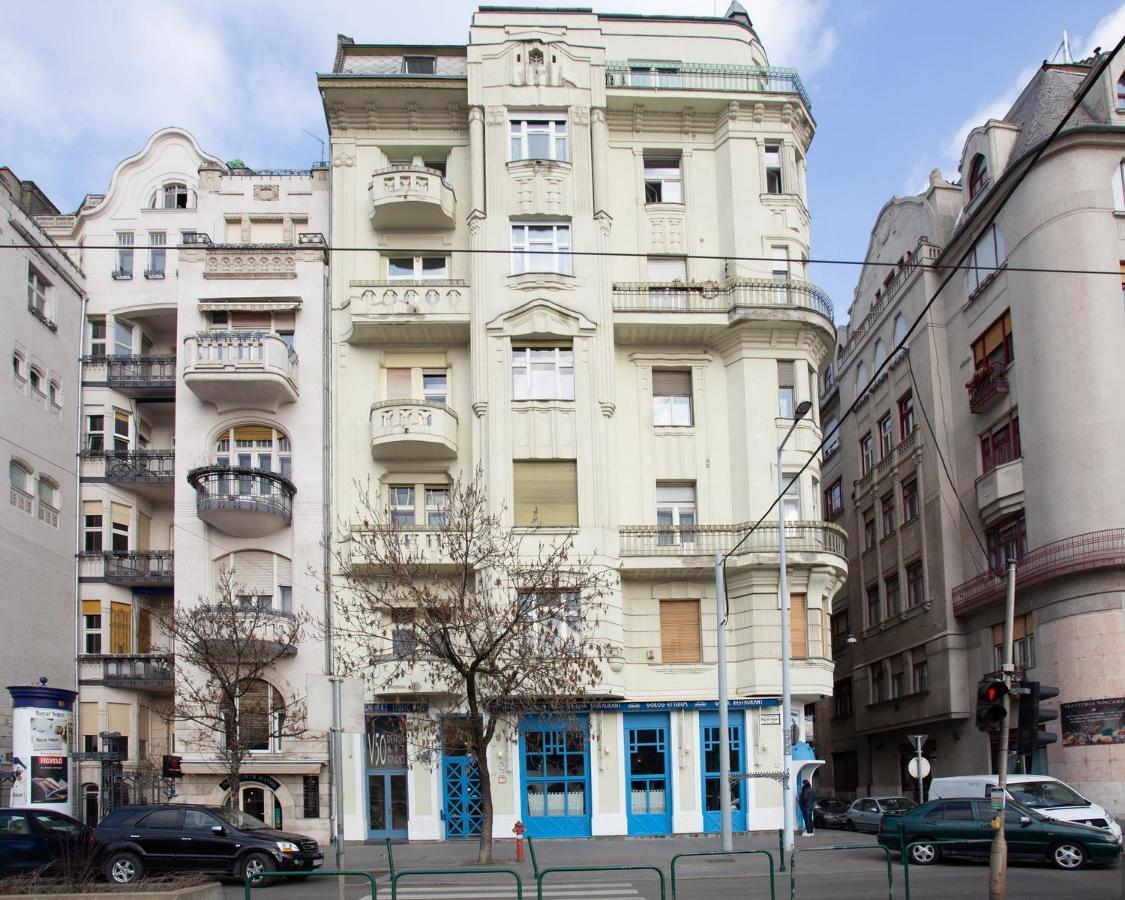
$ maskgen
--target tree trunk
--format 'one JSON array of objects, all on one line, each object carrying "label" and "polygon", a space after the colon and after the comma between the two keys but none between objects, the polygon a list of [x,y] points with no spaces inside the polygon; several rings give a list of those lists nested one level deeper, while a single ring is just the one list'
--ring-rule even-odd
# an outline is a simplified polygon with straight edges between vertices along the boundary
[{"label": "tree trunk", "polygon": [[480,786],[482,817],[481,832],[478,856],[478,863],[486,865],[493,864],[493,804],[488,756],[488,745],[485,741],[482,733],[478,732],[478,725],[474,723],[473,730],[473,755],[478,769]]},{"label": "tree trunk", "polygon": [[228,758],[228,771],[227,776],[229,784],[229,793],[225,805],[233,809],[240,809],[239,797],[241,759],[236,756]]}]

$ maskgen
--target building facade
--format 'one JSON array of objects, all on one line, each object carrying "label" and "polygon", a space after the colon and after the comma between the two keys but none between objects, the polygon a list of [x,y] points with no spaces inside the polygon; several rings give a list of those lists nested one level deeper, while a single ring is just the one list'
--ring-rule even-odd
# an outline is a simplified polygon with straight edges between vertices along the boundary
[{"label": "building facade", "polygon": [[[1059,686],[1060,722],[1047,726],[1060,740],[1015,765],[1061,778],[1112,810],[1125,807],[1118,777],[1123,685],[1119,667],[1106,657],[1119,642],[1123,623],[1122,541],[1116,481],[1094,477],[1088,464],[1125,429],[1115,397],[1125,373],[1111,353],[1123,316],[1115,277],[1125,252],[1116,220],[1123,214],[1122,149],[1125,140],[1122,62],[1110,65],[1064,130],[1009,198],[1009,188],[1063,116],[1101,59],[1041,67],[1004,118],[988,121],[968,134],[956,186],[934,177],[924,195],[890,201],[876,221],[868,260],[898,264],[865,268],[834,370],[839,400],[824,392],[826,420],[862,395],[856,414],[841,428],[839,463],[825,462],[829,510],[837,510],[853,541],[849,589],[836,601],[837,689],[833,704],[822,704],[820,720],[830,727],[834,785],[840,793],[910,790],[902,758],[909,733],[929,733],[927,751],[939,776],[995,770],[995,747],[971,722],[977,680],[1000,669],[1006,559],[1017,559],[1015,662],[1028,679]],[[868,382],[952,266],[961,266],[882,378]],[[927,665],[919,681],[915,647]],[[913,438],[902,430],[909,415]]]},{"label": "building facade", "polygon": [[[776,497],[775,452],[800,402],[817,400],[817,374],[836,344],[830,302],[805,279],[809,244],[804,159],[816,125],[797,73],[772,68],[748,18],[736,4],[726,19],[692,19],[596,15],[588,11],[483,9],[475,14],[466,46],[361,45],[342,37],[332,72],[319,76],[332,142],[332,244],[357,250],[334,254],[332,273],[332,502],[340,522],[355,521],[355,483],[367,483],[405,534],[426,531],[454,480],[481,471],[491,502],[511,526],[545,536],[572,535],[577,549],[618,572],[603,635],[620,647],[581,716],[585,739],[568,745],[551,711],[515,724],[514,737],[491,747],[496,835],[508,835],[517,819],[538,836],[684,833],[718,830],[714,554],[730,550]],[[343,816],[348,839],[468,837],[480,830],[471,771],[454,747],[420,761],[401,749],[402,717],[456,714],[420,684],[381,684],[368,697],[365,734],[352,737],[345,758]],[[781,769],[777,512],[729,560],[731,724],[738,772],[763,773]],[[814,460],[784,500],[792,600],[793,700],[797,711],[831,692],[828,607],[846,572],[842,528],[821,520],[819,462]],[[774,829],[782,823],[780,785],[768,778],[748,778],[734,796],[736,829]],[[782,460],[783,474],[797,473],[820,442],[819,416],[799,423]],[[552,781],[533,747],[562,741],[566,774]],[[530,511],[551,496],[550,525],[535,526]]]},{"label": "building facade", "polygon": [[[32,217],[57,211],[32,182],[18,180],[7,168],[0,170],[0,242],[15,246],[0,254],[0,289],[5,309],[4,350],[11,369],[0,391],[0,449],[9,470],[9,501],[0,513],[0,568],[5,574],[0,591],[0,687],[36,684],[45,677],[51,687],[73,690],[75,683],[74,650],[74,525],[78,493],[74,451],[77,441],[79,394],[78,369],[85,280],[81,269],[53,243]],[[7,770],[12,747],[12,706],[7,690],[0,691],[0,754]],[[0,781],[0,802],[7,802],[9,783]]]},{"label": "building facade", "polygon": [[[82,390],[82,504],[79,541],[80,686],[79,750],[123,753],[123,765],[81,764],[82,815],[91,821],[114,804],[159,797],[161,755],[181,754],[185,776],[176,788],[181,799],[220,804],[229,796],[215,748],[172,715],[176,686],[174,648],[162,624],[174,609],[213,599],[223,571],[233,570],[239,601],[288,615],[301,608],[320,618],[318,583],[324,515],[323,353],[328,171],[262,172],[227,164],[203,151],[188,132],[169,127],[153,135],[139,153],[116,166],[107,194],[88,197],[76,215],[52,220],[52,233],[78,245],[91,274]],[[240,807],[276,825],[323,837],[327,834],[326,742],[323,733],[279,737],[273,707],[305,693],[305,673],[323,671],[323,647],[313,635],[292,658],[286,659],[252,697],[263,708],[237,793]]]}]

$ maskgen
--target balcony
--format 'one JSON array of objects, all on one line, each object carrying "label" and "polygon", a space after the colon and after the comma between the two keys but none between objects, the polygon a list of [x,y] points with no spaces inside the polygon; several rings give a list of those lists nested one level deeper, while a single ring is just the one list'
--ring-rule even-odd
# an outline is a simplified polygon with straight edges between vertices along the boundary
[{"label": "balcony", "polygon": [[[749,523],[729,525],[659,526],[623,526],[620,530],[620,553],[624,560],[626,569],[654,568],[663,570],[681,568],[713,568],[715,553],[729,553],[750,529]],[[803,553],[833,556],[839,558],[834,562],[842,568],[846,565],[846,531],[837,525],[820,521],[792,521],[786,523],[786,554]],[[775,566],[778,549],[778,523],[766,521],[755,529],[738,548],[737,554],[773,554]],[[768,564],[769,560],[751,560],[750,565],[757,562]]]},{"label": "balcony", "polygon": [[351,342],[426,343],[448,344],[467,341],[469,336],[470,298],[467,284],[464,280],[443,279],[439,280],[368,280],[351,282],[350,287],[359,293],[353,295],[345,308],[350,320],[350,332],[345,339]]},{"label": "balcony", "polygon": [[605,67],[607,88],[621,88],[662,91],[672,93],[703,91],[708,92],[764,93],[773,94],[797,94],[807,108],[811,111],[811,100],[796,70],[776,67],[754,67],[693,63],[673,63],[646,65],[621,61],[608,61]]},{"label": "balcony", "polygon": [[965,384],[969,394],[969,402],[971,413],[978,414],[983,412],[999,397],[1009,392],[1008,365],[987,363],[974,373],[973,378]]},{"label": "balcony", "polygon": [[456,458],[458,421],[456,413],[447,405],[421,400],[387,400],[372,404],[370,415],[372,456],[376,461],[411,459],[416,460],[444,460]]},{"label": "balcony", "polygon": [[706,338],[731,325],[757,321],[769,323],[785,320],[802,321],[821,326],[835,336],[832,301],[818,286],[800,280],[776,281],[768,279],[733,279],[721,282],[667,282],[619,283],[613,285],[613,299],[615,331],[620,338],[631,341],[645,341],[670,337],[678,340]]},{"label": "balcony", "polygon": [[174,683],[174,664],[171,654],[163,653],[150,653],[148,654],[113,654],[100,657],[101,665],[101,681],[105,686],[171,694]]},{"label": "balcony", "polygon": [[[390,568],[389,560],[398,560],[409,566],[427,566],[436,571],[453,569],[457,567],[444,545],[442,527],[434,525],[402,525],[391,528],[377,529],[353,528],[351,532],[352,545],[348,555],[351,572],[358,574],[374,574]],[[394,546],[388,546],[388,542],[394,542]]]},{"label": "balcony", "polygon": [[[1125,567],[1125,529],[1111,529],[1077,535],[1035,548],[1027,553],[1018,561],[1017,576],[1017,589],[1021,590],[1051,579],[1077,573],[1105,569]],[[954,614],[961,617],[1004,596],[1006,587],[1006,573],[1002,575],[986,572],[955,587],[952,592]]]},{"label": "balcony", "polygon": [[455,195],[452,188],[439,171],[419,166],[381,168],[374,172],[369,187],[371,206],[370,214],[372,225],[376,230],[443,230],[453,228],[455,223]]},{"label": "balcony", "polygon": [[1023,485],[1022,458],[999,465],[976,479],[976,491],[978,510],[985,525],[989,526],[1008,515],[1023,508]]},{"label": "balcony", "polygon": [[187,480],[196,491],[197,514],[203,521],[225,533],[237,537],[263,537],[291,524],[292,504],[296,489],[289,479],[277,473],[252,468],[215,466],[211,465],[190,470]]},{"label": "balcony", "polygon": [[83,381],[87,384],[103,384],[133,398],[146,399],[174,397],[176,384],[176,357],[172,355],[113,355],[109,356],[83,356]]},{"label": "balcony", "polygon": [[166,550],[154,551],[150,550],[121,553],[108,552],[104,554],[104,577],[107,582],[118,585],[144,587],[172,586],[174,582],[174,551]]},{"label": "balcony", "polygon": [[922,431],[917,427],[897,444],[887,456],[880,460],[865,474],[855,482],[855,492],[857,497],[862,495],[868,491],[876,481],[883,481],[892,476],[895,469],[901,466],[913,465],[911,457],[920,450],[923,444]]},{"label": "balcony", "polygon": [[131,453],[120,453],[100,451],[83,451],[81,455],[81,475],[83,479],[95,480],[128,487],[149,497],[165,497],[174,484],[175,451],[168,449],[138,451]]},{"label": "balcony", "polygon": [[241,408],[263,409],[275,413],[281,405],[295,402],[299,395],[296,382],[298,361],[296,352],[276,333],[254,331],[207,331],[185,338],[186,362],[184,372],[184,382],[200,400],[211,403],[220,414]]}]

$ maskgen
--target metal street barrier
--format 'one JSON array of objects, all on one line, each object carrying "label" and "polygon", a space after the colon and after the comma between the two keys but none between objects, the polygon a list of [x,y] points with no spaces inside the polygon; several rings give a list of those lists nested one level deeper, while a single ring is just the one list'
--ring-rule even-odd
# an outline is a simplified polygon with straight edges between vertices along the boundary
[{"label": "metal street barrier", "polygon": [[394,861],[392,844],[391,839],[385,839],[390,877],[391,900],[397,900],[398,881],[405,877],[441,875],[467,875],[471,876],[499,874],[512,876],[516,884],[516,900],[523,900],[523,883],[520,874],[514,869],[503,867],[494,867],[467,869],[413,869],[397,870]]},{"label": "metal street barrier", "polygon": [[790,860],[791,900],[797,900],[798,881],[797,876],[797,858],[799,853],[863,849],[877,849],[883,851],[886,857],[887,872],[888,900],[894,900],[892,857],[890,849],[879,844],[848,844],[846,845],[834,845],[807,847],[802,850],[796,849],[792,852]]},{"label": "metal street barrier", "polygon": [[658,866],[646,865],[627,865],[565,866],[551,867],[540,869],[538,863],[533,838],[526,838],[536,880],[536,900],[543,900],[543,881],[547,875],[564,872],[577,873],[582,872],[625,871],[647,871],[655,872],[658,878],[660,893],[660,900],[666,900],[666,890],[664,873]]},{"label": "metal street barrier", "polygon": [[685,858],[719,856],[746,855],[763,855],[768,859],[769,872],[770,900],[775,900],[775,884],[774,861],[772,855],[769,851],[761,849],[748,849],[744,850],[720,851],[704,851],[683,853],[674,855],[670,862],[670,879],[672,900],[676,900],[677,895],[676,888],[676,864],[678,860]]},{"label": "metal street barrier", "polygon": [[294,878],[352,876],[366,878],[370,884],[370,900],[377,900],[377,889],[375,876],[371,873],[358,871],[295,871],[277,872],[247,877],[245,884],[245,900],[251,900],[251,888],[255,887],[259,888],[264,887],[274,879],[287,877]]}]

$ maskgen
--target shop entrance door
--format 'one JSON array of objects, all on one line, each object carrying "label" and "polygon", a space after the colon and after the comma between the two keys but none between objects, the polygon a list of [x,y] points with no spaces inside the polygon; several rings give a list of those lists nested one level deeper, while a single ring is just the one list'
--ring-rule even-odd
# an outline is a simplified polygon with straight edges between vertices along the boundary
[{"label": "shop entrance door", "polygon": [[671,765],[669,743],[669,716],[665,713],[632,713],[624,716],[626,734],[627,768],[628,835],[649,835],[670,834],[672,830],[672,818]]},{"label": "shop entrance door", "polygon": [[366,792],[368,837],[372,839],[405,839],[408,835],[409,805],[404,716],[367,714],[365,726]]},{"label": "shop entrance door", "polygon": [[567,719],[544,716],[526,716],[520,722],[521,778],[523,788],[522,817],[530,837],[589,837],[591,833],[589,798],[589,740],[587,719],[583,715]]},{"label": "shop entrance door", "polygon": [[[703,752],[703,823],[705,832],[719,832],[721,827],[720,794],[720,764],[719,747],[720,737],[718,712],[700,712],[701,741]],[[728,716],[728,722],[730,773],[735,774],[744,772],[744,761],[743,726],[741,713],[733,712]],[[746,802],[746,780],[740,779],[730,788],[732,817],[732,830],[745,831],[747,827]]]},{"label": "shop entrance door", "polygon": [[450,839],[459,839],[480,837],[483,823],[483,815],[479,771],[468,750],[468,738],[463,726],[453,723],[446,725],[443,735],[443,807],[446,837]]}]

